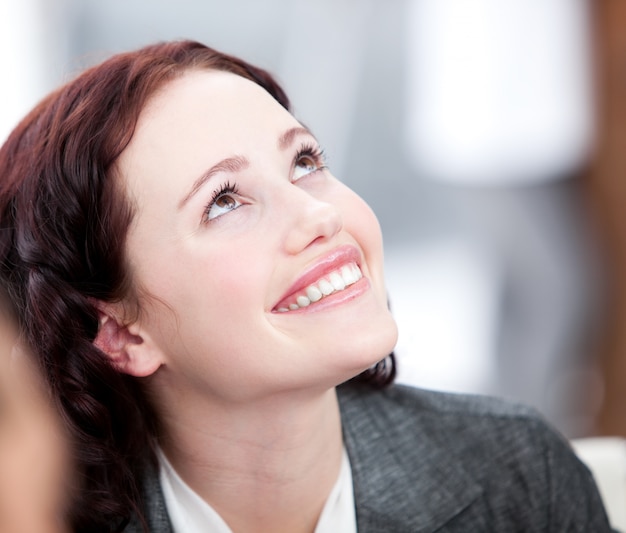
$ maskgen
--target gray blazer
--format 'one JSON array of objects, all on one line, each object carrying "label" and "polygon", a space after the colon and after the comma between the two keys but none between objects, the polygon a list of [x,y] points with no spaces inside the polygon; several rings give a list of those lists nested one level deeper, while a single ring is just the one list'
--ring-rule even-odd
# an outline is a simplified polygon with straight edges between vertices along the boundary
[{"label": "gray blazer", "polygon": [[[533,409],[489,398],[433,392],[396,385],[382,391],[375,391],[361,385],[345,384],[338,388],[345,444],[351,463],[358,530],[362,533],[452,532],[611,532],[596,486],[589,471],[575,456],[566,440],[548,426]],[[144,479],[146,515],[151,532],[171,532],[171,527],[156,473],[148,472]],[[136,519],[124,531],[141,532]]]}]

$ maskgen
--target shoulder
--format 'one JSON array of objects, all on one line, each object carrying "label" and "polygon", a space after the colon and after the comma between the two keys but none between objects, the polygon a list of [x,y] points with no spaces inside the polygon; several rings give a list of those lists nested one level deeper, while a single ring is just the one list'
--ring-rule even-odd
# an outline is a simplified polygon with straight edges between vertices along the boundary
[{"label": "shoulder", "polygon": [[380,478],[395,477],[389,483],[415,493],[412,502],[427,502],[434,490],[438,491],[438,502],[431,502],[441,508],[441,494],[454,494],[449,500],[467,504],[463,515],[477,528],[488,527],[487,518],[505,529],[515,523],[526,524],[530,531],[605,531],[606,520],[595,484],[588,469],[578,460],[566,439],[550,426],[535,409],[517,403],[484,396],[443,393],[397,385],[381,390],[373,390],[361,385],[347,383],[338,389],[345,440],[355,472],[355,482],[365,495],[370,485],[380,487]]},{"label": "shoulder", "polygon": [[431,429],[437,432],[453,427],[457,429],[462,426],[482,427],[486,425],[495,429],[499,427],[510,429],[518,425],[525,426],[536,426],[538,431],[552,431],[538,411],[526,405],[502,399],[486,396],[450,393],[427,390],[396,384],[380,391],[360,385],[345,384],[338,388],[338,396],[344,417],[349,418],[356,416],[369,418],[368,414],[378,419],[382,414],[387,423],[393,424],[400,423],[405,430],[407,425],[417,425],[420,430]]},{"label": "shoulder", "polygon": [[351,434],[365,443],[374,441],[377,435],[395,449],[418,448],[420,457],[426,457],[432,454],[458,459],[466,469],[477,468],[476,475],[482,476],[490,470],[489,465],[496,465],[500,457],[507,466],[519,464],[529,465],[546,462],[549,449],[569,447],[564,438],[550,426],[535,409],[521,404],[485,396],[446,393],[426,390],[396,384],[383,390],[374,390],[361,386],[346,385],[338,390],[345,433]]},{"label": "shoulder", "polygon": [[489,475],[490,466],[512,468],[519,464],[526,468],[535,465],[538,470],[547,471],[553,450],[566,450],[569,454],[569,444],[563,436],[550,426],[536,409],[511,401],[485,396],[449,393],[425,390],[401,385],[394,385],[386,389],[374,390],[359,386],[342,387],[339,391],[339,396],[345,433],[351,433],[367,442],[376,435],[381,435],[395,450],[407,447],[420,449],[420,457],[425,457],[432,453],[458,459],[466,469],[476,468],[476,476]]}]

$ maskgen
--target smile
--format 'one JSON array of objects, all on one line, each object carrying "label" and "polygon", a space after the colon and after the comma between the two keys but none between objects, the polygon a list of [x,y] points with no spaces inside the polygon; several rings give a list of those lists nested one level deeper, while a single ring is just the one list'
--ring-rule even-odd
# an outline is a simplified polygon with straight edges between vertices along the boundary
[{"label": "smile", "polygon": [[300,293],[295,294],[286,302],[276,309],[278,312],[283,313],[300,309],[307,307],[313,303],[315,303],[332,294],[342,291],[360,280],[363,276],[359,266],[355,263],[350,263],[338,269],[331,272],[308,286]]}]

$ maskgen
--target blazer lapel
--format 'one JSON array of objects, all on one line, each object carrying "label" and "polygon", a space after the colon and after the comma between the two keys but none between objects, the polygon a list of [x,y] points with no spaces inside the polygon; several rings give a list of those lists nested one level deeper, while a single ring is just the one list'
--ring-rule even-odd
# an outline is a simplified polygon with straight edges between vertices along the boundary
[{"label": "blazer lapel", "polygon": [[360,387],[344,387],[338,390],[341,410],[345,445],[350,459],[358,529],[359,533],[400,532],[422,532],[435,531],[458,514],[480,496],[482,490],[456,462],[450,460],[438,444],[427,434],[421,431],[415,416],[408,418],[405,410],[391,409],[383,402],[377,401],[376,396],[383,392],[359,392]]}]

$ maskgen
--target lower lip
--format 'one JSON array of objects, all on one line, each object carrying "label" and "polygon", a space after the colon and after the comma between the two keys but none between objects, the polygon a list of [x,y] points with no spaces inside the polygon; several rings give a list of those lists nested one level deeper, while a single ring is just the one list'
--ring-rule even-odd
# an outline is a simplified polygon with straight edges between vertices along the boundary
[{"label": "lower lip", "polygon": [[361,279],[343,290],[335,292],[330,295],[323,298],[317,302],[313,302],[308,306],[293,310],[281,313],[275,310],[274,313],[280,315],[288,315],[315,312],[322,311],[335,306],[341,305],[359,297],[364,293],[370,289],[370,282],[367,278],[363,277]]}]

